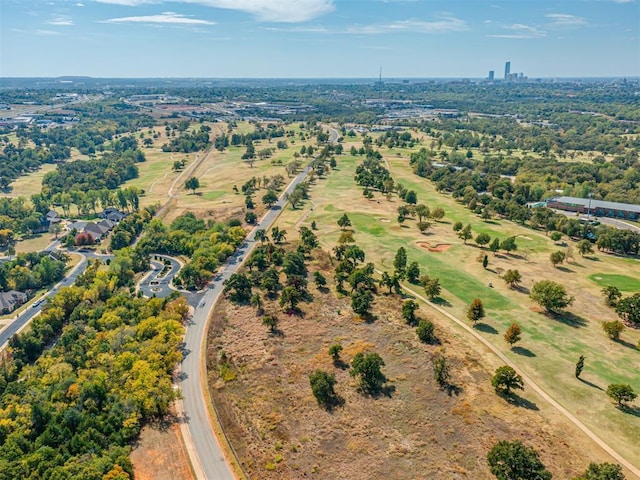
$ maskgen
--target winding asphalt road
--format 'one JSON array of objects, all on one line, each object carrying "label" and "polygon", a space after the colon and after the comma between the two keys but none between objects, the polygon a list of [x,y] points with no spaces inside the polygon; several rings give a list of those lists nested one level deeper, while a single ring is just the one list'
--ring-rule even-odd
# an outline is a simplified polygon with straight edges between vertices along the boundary
[{"label": "winding asphalt road", "polygon": [[[311,169],[307,166],[289,185],[275,206],[267,212],[256,226],[249,234],[239,249],[234,254],[195,308],[191,323],[187,327],[185,338],[185,351],[188,352],[181,365],[180,383],[183,399],[179,407],[183,411],[185,419],[183,434],[192,465],[198,480],[234,480],[235,478],[225,458],[211,426],[207,405],[208,399],[205,361],[207,324],[208,318],[223,289],[223,282],[239,269],[243,262],[252,252],[256,245],[254,237],[258,229],[269,229],[285,205],[287,194],[292,192],[296,185],[302,182]],[[338,138],[338,131],[329,127],[329,143],[335,143]]]}]

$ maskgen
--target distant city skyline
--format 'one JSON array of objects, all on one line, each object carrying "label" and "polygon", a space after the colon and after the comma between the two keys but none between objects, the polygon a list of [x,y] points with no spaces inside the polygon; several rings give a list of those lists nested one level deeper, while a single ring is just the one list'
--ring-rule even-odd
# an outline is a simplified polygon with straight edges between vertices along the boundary
[{"label": "distant city skyline", "polygon": [[640,76],[640,3],[636,0],[458,0],[203,0],[2,0],[0,7],[0,77],[35,76],[265,78],[377,78],[381,64],[384,78],[486,78],[489,70],[500,72],[507,61],[512,61],[513,71],[524,72],[531,78]]}]

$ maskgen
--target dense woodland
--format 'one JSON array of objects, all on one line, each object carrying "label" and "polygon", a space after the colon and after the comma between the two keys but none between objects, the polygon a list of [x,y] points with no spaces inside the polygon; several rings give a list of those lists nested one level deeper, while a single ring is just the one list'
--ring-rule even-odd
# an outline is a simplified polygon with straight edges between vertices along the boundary
[{"label": "dense woodland", "polygon": [[128,289],[134,277],[130,258],[124,253],[112,261],[106,271],[97,264],[89,267],[74,286],[65,288],[47,303],[42,314],[33,321],[29,332],[12,337],[10,356],[5,355],[0,367],[0,479],[52,479],[75,478],[102,480],[106,478],[133,478],[129,443],[138,433],[143,423],[166,413],[175,395],[170,376],[181,355],[178,346],[182,340],[183,324],[187,314],[186,302],[182,299],[148,300],[132,297]]}]

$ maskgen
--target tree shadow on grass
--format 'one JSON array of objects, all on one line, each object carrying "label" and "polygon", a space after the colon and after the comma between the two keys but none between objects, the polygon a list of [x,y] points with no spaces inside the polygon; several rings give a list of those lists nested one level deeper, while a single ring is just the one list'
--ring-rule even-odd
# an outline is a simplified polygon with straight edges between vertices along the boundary
[{"label": "tree shadow on grass", "polygon": [[535,403],[525,398],[524,398],[513,392],[507,393],[498,393],[498,395],[504,399],[508,403],[514,406],[536,411],[539,409]]},{"label": "tree shadow on grass", "polygon": [[599,258],[595,256],[584,256],[583,258],[590,261],[597,262],[601,262],[600,258]]},{"label": "tree shadow on grass", "polygon": [[336,408],[344,406],[345,402],[344,398],[336,394],[336,395],[322,403],[319,402],[320,406],[325,409],[328,413],[332,413]]},{"label": "tree shadow on grass", "polygon": [[557,266],[556,268],[561,271],[568,273],[574,273],[575,271],[567,267],[561,266]]},{"label": "tree shadow on grass", "polygon": [[330,293],[330,289],[325,286],[322,286],[317,288],[319,292],[323,293],[321,294],[326,294]]},{"label": "tree shadow on grass", "polygon": [[482,332],[490,334],[498,334],[498,330],[496,330],[493,326],[480,322],[482,323],[477,323],[474,328]]},{"label": "tree shadow on grass", "polygon": [[619,338],[620,339],[614,340],[614,342],[623,346],[629,348],[633,350],[637,350],[638,349],[636,345]]},{"label": "tree shadow on grass", "polygon": [[393,385],[383,385],[378,388],[374,390],[361,388],[359,389],[362,394],[369,396],[376,399],[383,397],[391,398],[396,391],[396,387]]},{"label": "tree shadow on grass", "polygon": [[457,385],[447,385],[444,389],[449,397],[455,396],[459,396],[464,390],[463,388]]},{"label": "tree shadow on grass", "polygon": [[576,328],[583,327],[587,325],[587,320],[571,312],[565,312],[548,312],[547,316],[557,321],[569,326]]},{"label": "tree shadow on grass", "polygon": [[451,303],[445,299],[441,297],[437,297],[433,299],[430,299],[431,302],[439,306],[447,307],[451,307]]},{"label": "tree shadow on grass", "polygon": [[579,377],[578,380],[587,385],[593,388],[595,388],[601,391],[604,391],[604,389],[598,385],[589,381]]},{"label": "tree shadow on grass", "polygon": [[636,417],[640,418],[640,407],[636,406],[624,405],[617,406],[617,408],[624,413],[632,415]]},{"label": "tree shadow on grass", "polygon": [[516,346],[512,348],[512,351],[517,354],[520,355],[531,358],[536,357],[536,354],[530,350],[526,348],[520,346]]},{"label": "tree shadow on grass", "polygon": [[334,367],[342,370],[346,370],[350,368],[349,364],[345,362],[341,359],[337,359],[339,360],[335,360],[332,362]]}]

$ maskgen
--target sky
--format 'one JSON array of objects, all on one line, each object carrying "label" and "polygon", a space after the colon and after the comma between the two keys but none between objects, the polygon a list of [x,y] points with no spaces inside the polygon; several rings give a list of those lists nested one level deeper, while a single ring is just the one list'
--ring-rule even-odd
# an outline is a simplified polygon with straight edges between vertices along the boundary
[{"label": "sky", "polygon": [[503,77],[505,61],[511,61],[511,72],[522,72],[531,78],[640,76],[640,0],[311,0],[0,0],[0,77],[39,76],[147,77],[268,78],[376,78],[381,67],[383,78],[486,77],[489,70],[495,70],[497,79]]}]

